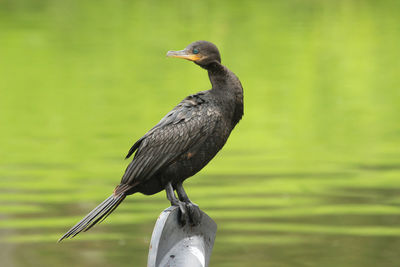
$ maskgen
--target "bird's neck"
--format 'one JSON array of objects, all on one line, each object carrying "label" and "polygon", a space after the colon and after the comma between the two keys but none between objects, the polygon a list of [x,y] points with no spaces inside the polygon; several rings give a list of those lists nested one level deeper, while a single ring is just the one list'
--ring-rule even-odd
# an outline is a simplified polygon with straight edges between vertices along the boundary
[{"label": "bird's neck", "polygon": [[230,72],[227,68],[217,61],[214,61],[203,67],[208,70],[208,73],[210,81],[212,85],[212,89],[214,90],[218,90],[226,88],[230,78]]},{"label": "bird's neck", "polygon": [[243,114],[243,89],[241,83],[235,74],[227,68],[218,62],[215,61],[207,65],[208,74],[212,85],[211,91],[215,92],[218,95],[222,96],[223,101],[229,104],[225,106],[229,115],[232,111],[233,107],[232,122],[232,129],[241,118],[242,118]]}]

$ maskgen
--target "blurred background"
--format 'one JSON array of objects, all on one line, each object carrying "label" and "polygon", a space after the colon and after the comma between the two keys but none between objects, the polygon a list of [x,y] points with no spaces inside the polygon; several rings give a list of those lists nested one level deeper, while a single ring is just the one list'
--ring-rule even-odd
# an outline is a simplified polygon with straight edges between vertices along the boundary
[{"label": "blurred background", "polygon": [[179,49],[196,40],[211,40],[220,48],[223,63],[241,78],[245,93],[245,115],[218,156],[200,173],[186,182],[186,189],[193,200],[218,223],[218,232],[210,266],[398,266],[400,261],[400,74],[400,1],[347,0],[331,1],[304,0],[272,1],[149,1],[105,0],[89,1],[69,0],[0,0],[0,266],[145,266],[152,229],[159,213],[169,205],[164,192],[150,197],[135,195],[129,198],[102,224],[73,240],[57,244],[57,239],[83,216],[108,196],[119,181],[128,163],[124,158],[131,145],[154,125],[185,96],[211,87],[206,72],[190,62],[165,57],[167,51]]}]

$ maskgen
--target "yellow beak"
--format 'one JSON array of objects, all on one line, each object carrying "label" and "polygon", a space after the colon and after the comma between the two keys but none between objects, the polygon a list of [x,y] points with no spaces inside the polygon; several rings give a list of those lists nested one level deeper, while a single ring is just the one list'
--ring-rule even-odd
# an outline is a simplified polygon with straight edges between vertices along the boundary
[{"label": "yellow beak", "polygon": [[186,50],[182,50],[178,51],[168,51],[167,56],[168,57],[173,57],[186,59],[192,61],[196,61],[200,59],[201,58],[200,55],[196,54],[193,54]]}]

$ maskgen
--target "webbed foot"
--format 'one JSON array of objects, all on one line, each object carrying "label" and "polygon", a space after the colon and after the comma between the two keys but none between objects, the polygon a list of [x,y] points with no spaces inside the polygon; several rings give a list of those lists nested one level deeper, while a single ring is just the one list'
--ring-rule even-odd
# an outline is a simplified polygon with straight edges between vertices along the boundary
[{"label": "webbed foot", "polygon": [[189,222],[191,226],[195,226],[199,225],[201,221],[202,215],[200,208],[195,204],[189,201],[185,203],[186,208],[188,216]]},{"label": "webbed foot", "polygon": [[186,225],[187,221],[191,220],[189,218],[187,207],[185,202],[178,201],[175,203],[173,203],[173,206],[175,206],[179,207],[178,220],[180,226],[182,227]]}]

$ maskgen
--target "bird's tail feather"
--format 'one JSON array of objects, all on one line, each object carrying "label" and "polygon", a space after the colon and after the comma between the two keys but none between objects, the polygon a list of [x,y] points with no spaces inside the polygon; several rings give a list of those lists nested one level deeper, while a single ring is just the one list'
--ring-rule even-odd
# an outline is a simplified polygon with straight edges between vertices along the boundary
[{"label": "bird's tail feather", "polygon": [[115,195],[113,194],[105,200],[99,205],[74,226],[65,234],[57,241],[60,242],[64,239],[71,237],[72,238],[78,234],[83,231],[87,231],[95,225],[103,221],[108,215],[114,211],[125,198],[126,196],[125,194],[121,194]]}]

